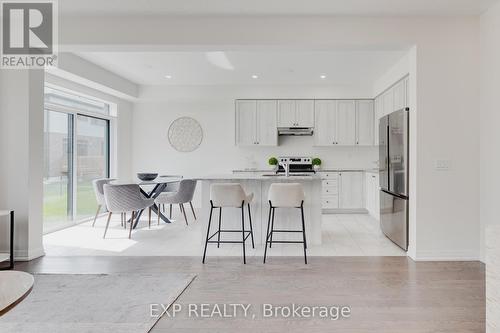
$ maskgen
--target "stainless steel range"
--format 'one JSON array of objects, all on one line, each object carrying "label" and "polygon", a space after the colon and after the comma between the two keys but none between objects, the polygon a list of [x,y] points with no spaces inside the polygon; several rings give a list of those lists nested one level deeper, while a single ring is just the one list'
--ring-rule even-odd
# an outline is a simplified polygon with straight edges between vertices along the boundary
[{"label": "stainless steel range", "polygon": [[279,167],[276,173],[286,173],[288,167],[288,171],[290,174],[305,173],[315,173],[312,163],[312,157],[278,157]]}]

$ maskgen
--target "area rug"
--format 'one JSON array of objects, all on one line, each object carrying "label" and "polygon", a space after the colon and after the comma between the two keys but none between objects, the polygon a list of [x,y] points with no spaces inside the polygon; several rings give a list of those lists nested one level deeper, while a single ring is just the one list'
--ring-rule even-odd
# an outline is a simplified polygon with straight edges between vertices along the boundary
[{"label": "area rug", "polygon": [[80,333],[107,333],[111,332],[130,333],[148,332],[160,318],[156,315],[151,316],[151,304],[159,304],[167,306],[176,300],[195,278],[193,274],[164,273],[157,274],[77,275],[42,274],[36,275],[32,292],[20,303],[0,317],[0,332],[33,333],[65,333],[69,332]]}]

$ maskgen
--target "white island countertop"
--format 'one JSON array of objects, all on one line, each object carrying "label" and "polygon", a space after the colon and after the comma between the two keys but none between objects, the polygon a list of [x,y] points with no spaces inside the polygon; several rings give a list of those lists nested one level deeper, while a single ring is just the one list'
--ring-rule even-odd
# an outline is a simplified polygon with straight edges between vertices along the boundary
[{"label": "white island countertop", "polygon": [[200,180],[260,180],[281,181],[308,181],[321,180],[321,176],[317,174],[299,174],[291,175],[287,177],[283,174],[276,174],[269,172],[245,172],[239,173],[237,173],[208,175],[199,177],[195,177],[195,179]]}]

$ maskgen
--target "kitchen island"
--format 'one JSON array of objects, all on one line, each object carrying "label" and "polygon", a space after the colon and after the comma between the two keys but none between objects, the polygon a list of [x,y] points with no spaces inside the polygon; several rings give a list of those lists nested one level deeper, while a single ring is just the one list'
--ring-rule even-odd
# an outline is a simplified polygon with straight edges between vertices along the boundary
[{"label": "kitchen island", "polygon": [[[314,174],[296,174],[288,177],[271,173],[253,172],[242,172],[230,174],[205,176],[196,178],[200,181],[202,188],[202,208],[200,221],[203,225],[203,241],[204,241],[210,210],[210,185],[214,183],[240,183],[247,194],[253,193],[254,197],[251,206],[252,221],[254,234],[255,246],[265,244],[265,239],[269,210],[268,191],[271,184],[283,182],[294,183],[302,183],[305,193],[304,212],[305,216],[306,236],[308,244],[315,245],[321,244],[321,200],[322,188],[321,177]],[[276,209],[275,218],[275,229],[300,230],[301,226],[300,209]],[[233,208],[224,208],[222,215],[222,229],[241,229],[241,210]],[[274,239],[291,240],[296,240],[299,234],[284,234],[274,235]],[[216,231],[218,216],[218,209],[213,212],[212,218],[211,233]],[[249,231],[248,212],[245,208],[245,228]],[[226,239],[232,239],[239,236],[229,233],[222,236]],[[249,238],[246,245],[251,246]]]}]

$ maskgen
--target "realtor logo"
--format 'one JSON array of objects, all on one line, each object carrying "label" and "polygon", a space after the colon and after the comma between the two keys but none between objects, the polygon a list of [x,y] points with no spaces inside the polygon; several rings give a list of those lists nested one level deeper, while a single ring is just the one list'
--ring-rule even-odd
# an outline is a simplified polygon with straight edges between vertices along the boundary
[{"label": "realtor logo", "polygon": [[55,66],[57,42],[57,26],[56,3],[53,1],[35,1],[28,2],[16,1],[6,1],[1,3],[2,29],[1,35],[2,39],[1,44],[1,67],[14,68],[42,68],[48,66]]}]

